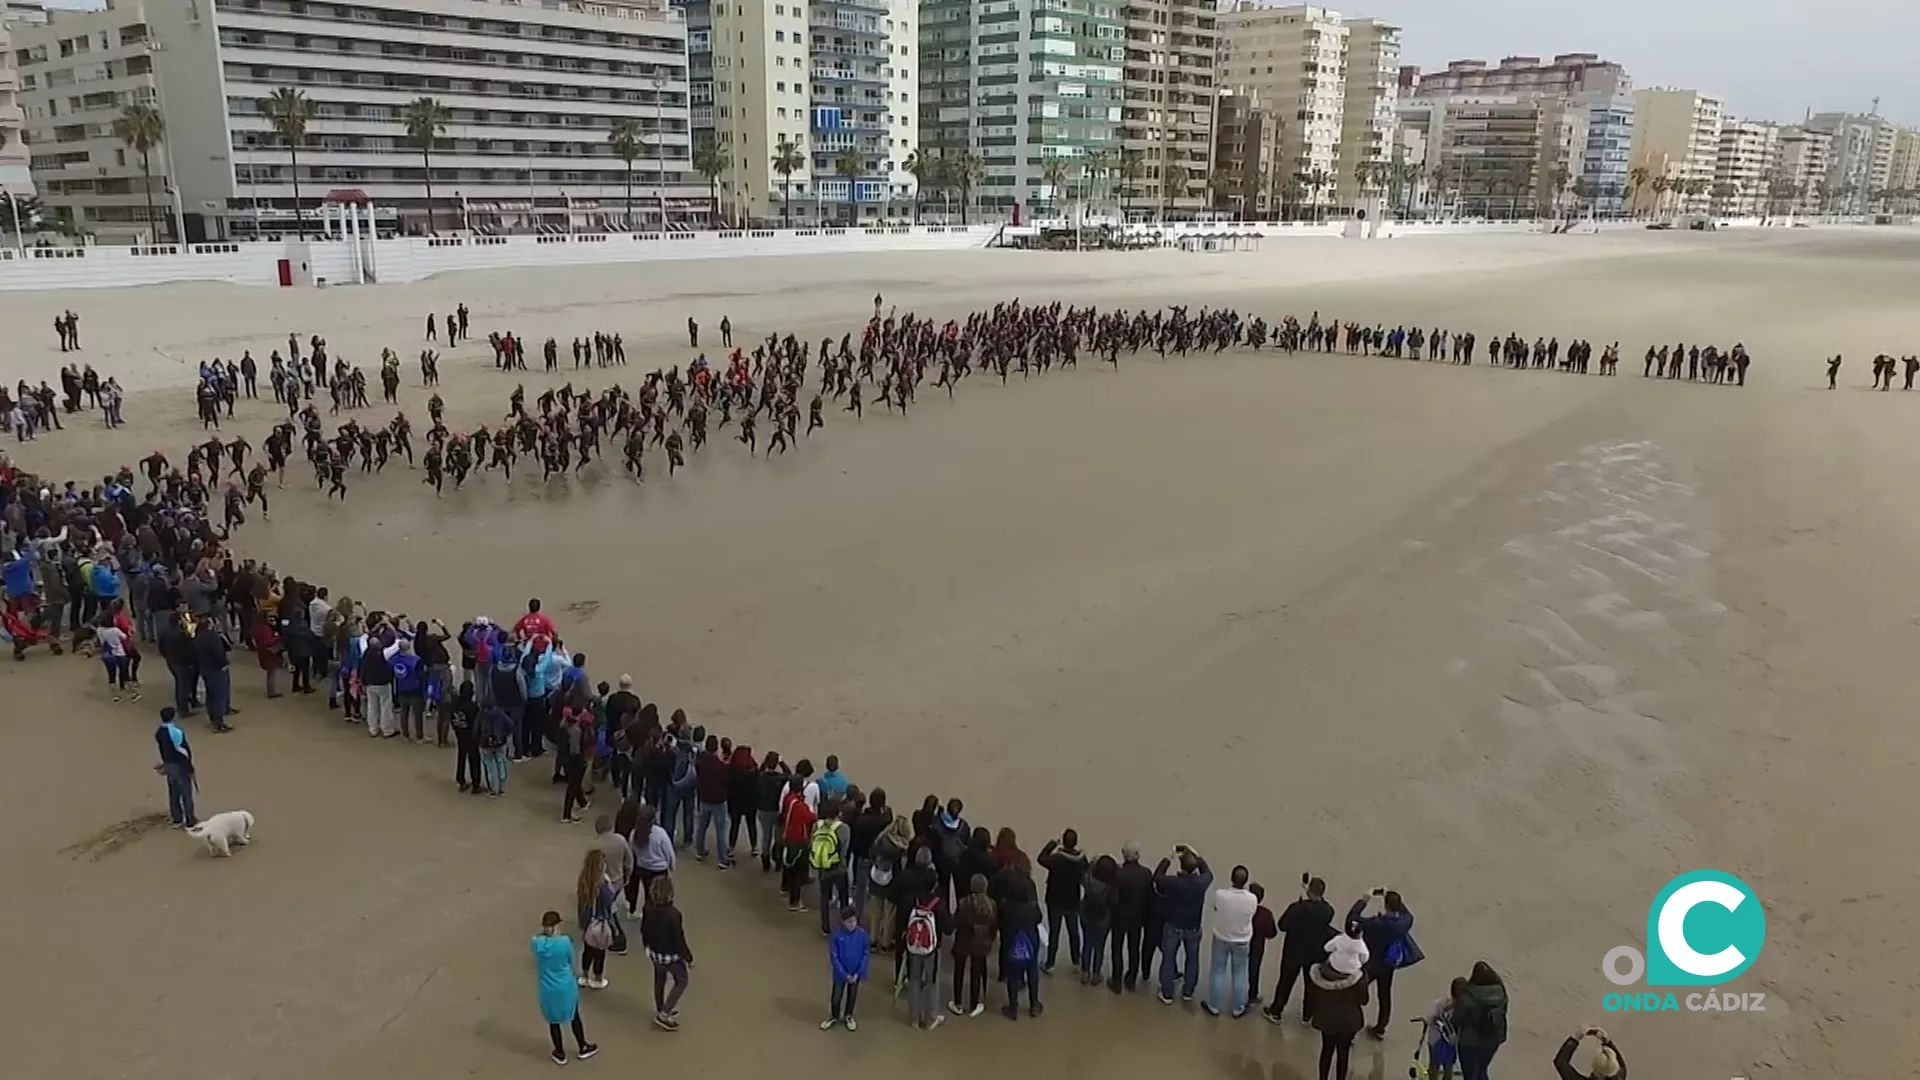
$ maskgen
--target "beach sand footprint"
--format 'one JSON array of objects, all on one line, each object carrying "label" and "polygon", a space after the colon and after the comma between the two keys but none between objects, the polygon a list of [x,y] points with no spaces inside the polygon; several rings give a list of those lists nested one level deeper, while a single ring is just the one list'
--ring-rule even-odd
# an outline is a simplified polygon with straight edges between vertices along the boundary
[{"label": "beach sand footprint", "polygon": [[151,812],[118,822],[61,849],[60,853],[76,860],[84,856],[90,861],[96,862],[114,854],[150,833],[168,827],[169,819],[165,812]]}]

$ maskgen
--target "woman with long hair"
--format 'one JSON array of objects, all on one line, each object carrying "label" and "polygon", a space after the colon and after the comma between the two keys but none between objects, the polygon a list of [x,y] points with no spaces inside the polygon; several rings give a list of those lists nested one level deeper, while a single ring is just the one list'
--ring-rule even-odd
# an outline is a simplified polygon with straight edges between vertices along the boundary
[{"label": "woman with long hair", "polygon": [[679,1027],[678,1004],[688,985],[690,968],[695,960],[684,930],[684,921],[674,902],[675,895],[671,876],[660,876],[648,885],[646,909],[641,922],[642,942],[653,965],[654,996],[656,1008],[655,1024],[663,1030],[676,1032]]},{"label": "woman with long hair", "polygon": [[578,1009],[579,995],[573,972],[572,942],[560,929],[562,918],[558,912],[548,910],[543,916],[540,931],[531,940],[531,950],[535,958],[539,1003],[552,1043],[551,1060],[563,1066],[568,1060],[563,1041],[562,1025],[570,1025],[577,1046],[578,1056],[584,1061],[598,1053],[598,1046],[587,1041]]},{"label": "woman with long hair", "polygon": [[[1502,978],[1488,963],[1479,960],[1472,968],[1463,992],[1454,998],[1452,1013],[1460,1068],[1464,1080],[1486,1080],[1490,1062],[1508,1036],[1508,996]],[[1596,1072],[1595,1076],[1612,1076]]]},{"label": "woman with long hair", "polygon": [[729,816],[729,829],[726,843],[730,854],[735,851],[743,825],[748,835],[750,846],[750,859],[759,857],[761,834],[756,813],[758,797],[758,768],[751,747],[743,744],[734,748],[727,762],[727,797]]},{"label": "woman with long hair", "polygon": [[596,846],[587,852],[576,882],[576,904],[579,924],[583,933],[583,947],[578,985],[597,990],[609,985],[604,975],[607,952],[620,935],[617,926],[617,900],[620,889],[608,878],[605,854]]}]

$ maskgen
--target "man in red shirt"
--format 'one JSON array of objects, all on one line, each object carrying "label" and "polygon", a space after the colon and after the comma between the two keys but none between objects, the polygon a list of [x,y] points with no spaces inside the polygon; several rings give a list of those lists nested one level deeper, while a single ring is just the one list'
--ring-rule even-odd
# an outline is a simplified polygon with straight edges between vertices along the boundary
[{"label": "man in red shirt", "polygon": [[528,611],[514,625],[513,630],[524,639],[531,640],[534,636],[554,637],[555,629],[552,620],[541,611],[541,601],[537,598],[528,600]]},{"label": "man in red shirt", "polygon": [[728,800],[730,773],[727,761],[720,751],[720,738],[710,735],[695,762],[698,808],[694,836],[695,858],[703,862],[707,855],[707,831],[710,824],[714,827],[715,846],[718,851],[718,868],[723,871],[731,868],[733,857],[728,841],[729,825],[729,807]]}]

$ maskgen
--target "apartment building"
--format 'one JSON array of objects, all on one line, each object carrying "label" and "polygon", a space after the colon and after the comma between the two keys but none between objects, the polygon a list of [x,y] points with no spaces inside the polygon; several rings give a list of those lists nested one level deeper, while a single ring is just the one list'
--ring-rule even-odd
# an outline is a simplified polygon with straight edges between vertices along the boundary
[{"label": "apartment building", "polygon": [[[655,0],[547,0],[537,5],[498,0],[357,0],[326,4],[287,0],[121,0],[112,17],[88,33],[62,34],[63,13],[49,22],[51,66],[63,39],[77,57],[84,42],[93,60],[72,70],[76,85],[87,76],[83,123],[62,126],[70,100],[46,118],[88,154],[100,214],[134,201],[116,186],[128,166],[100,161],[118,105],[151,96],[167,127],[158,156],[178,196],[188,241],[283,233],[330,199],[369,200],[383,209],[382,228],[424,231],[431,212],[437,230],[657,228],[700,224],[710,215],[706,184],[690,171],[685,24],[679,12]],[[313,110],[304,137],[291,149],[267,117],[267,99],[283,87],[301,92]],[[406,107],[426,96],[448,110],[429,162],[406,131]],[[607,138],[618,120],[640,127],[646,144],[629,169]],[[61,175],[66,195],[80,200],[83,177]]]},{"label": "apartment building", "polygon": [[1218,36],[1215,0],[1127,0],[1124,7],[1125,43],[1121,134],[1122,151],[1140,160],[1143,176],[1128,185],[1141,210],[1163,215],[1195,212],[1206,207],[1206,185],[1211,153]]},{"label": "apartment building", "polygon": [[1101,199],[1120,197],[1118,172],[1125,97],[1126,22],[1121,0],[930,0],[920,9],[920,149],[932,157],[975,154],[984,174],[973,196],[984,211],[1008,217],[1020,206],[1027,212],[1062,213],[1072,197],[1091,196],[1098,185]]},{"label": "apartment building", "polygon": [[1635,91],[1635,124],[1632,151],[1632,167],[1647,169],[1651,178],[1665,177],[1669,184],[1683,184],[1661,195],[1648,183],[1638,191],[1636,209],[1659,209],[1664,211],[1702,213],[1710,210],[1710,196],[1725,118],[1722,100],[1692,89],[1652,88]]},{"label": "apartment building", "polygon": [[1212,174],[1213,186],[1213,209],[1228,212],[1240,218],[1265,218],[1278,213],[1283,179],[1276,168],[1282,119],[1251,90],[1221,90],[1216,97],[1215,139]]},{"label": "apartment building", "polygon": [[[914,186],[906,165],[918,141],[917,7],[912,0],[814,0],[810,3],[766,0],[692,0],[684,4],[689,28],[692,116],[698,144],[710,142],[725,154],[727,167],[717,181],[732,217],[758,221],[785,219],[798,223],[895,220],[910,215]],[[791,145],[799,161],[790,171],[775,166],[782,145]],[[842,162],[854,159],[860,168],[850,175]]]},{"label": "apartment building", "polygon": [[1459,97],[1542,102],[1543,131],[1550,137],[1542,174],[1553,189],[1546,201],[1550,207],[1562,194],[1556,182],[1563,175],[1568,192],[1579,194],[1579,204],[1606,216],[1623,210],[1630,177],[1631,146],[1636,119],[1631,80],[1622,66],[1591,53],[1563,53],[1546,60],[1536,56],[1507,56],[1492,66],[1480,59],[1457,59],[1440,71],[1425,73],[1403,68],[1399,81],[1420,99],[1441,100]]},{"label": "apartment building", "polygon": [[176,219],[173,211],[168,142],[151,148],[144,163],[136,150],[114,134],[114,123],[129,105],[154,105],[158,89],[143,0],[116,0],[100,11],[54,9],[45,22],[15,28],[14,42],[34,180],[44,205],[98,238],[133,241],[173,238]]},{"label": "apartment building", "polygon": [[1902,128],[1896,136],[1887,190],[1905,193],[1898,199],[1902,206],[1911,206],[1920,196],[1920,131]]},{"label": "apartment building", "polygon": [[1831,164],[1832,134],[1797,125],[1782,127],[1779,134],[1779,171],[1785,183],[1793,188],[1794,193],[1791,208],[1795,213],[1818,213],[1823,211],[1827,203],[1823,189]]},{"label": "apartment building", "polygon": [[1549,97],[1462,94],[1436,97],[1416,96],[1398,106],[1400,157],[1416,153],[1424,162],[1430,204],[1437,211],[1447,210],[1463,216],[1504,218],[1532,216],[1550,210],[1555,194],[1555,170],[1564,166],[1569,141],[1567,109],[1562,101]]},{"label": "apartment building", "polygon": [[1768,213],[1773,203],[1772,185],[1780,179],[1780,134],[1778,125],[1764,121],[1730,120],[1723,125],[1717,153],[1710,206],[1714,214],[1734,216],[1752,216]]},{"label": "apartment building", "polygon": [[14,47],[10,39],[10,22],[6,0],[0,0],[0,191],[24,195],[33,191],[25,138],[24,113],[18,97],[21,87],[21,79]]},{"label": "apartment building", "polygon": [[1343,206],[1356,206],[1374,190],[1363,191],[1357,174],[1361,163],[1388,161],[1392,156],[1394,130],[1397,125],[1398,80],[1401,27],[1376,19],[1346,19],[1347,49],[1344,77],[1341,135],[1339,141],[1337,202]]},{"label": "apartment building", "polygon": [[1832,191],[1831,208],[1838,212],[1856,214],[1869,212],[1880,204],[1879,193],[1892,189],[1894,157],[1902,128],[1877,114],[1822,113],[1811,116],[1802,125],[1808,129],[1823,132],[1831,136],[1825,186]]},{"label": "apartment building", "polygon": [[1337,197],[1345,116],[1349,27],[1338,11],[1314,6],[1270,7],[1244,3],[1220,15],[1220,78],[1222,85],[1249,89],[1278,114],[1282,125],[1277,163],[1286,180],[1303,185],[1303,203],[1317,207],[1331,205]]}]

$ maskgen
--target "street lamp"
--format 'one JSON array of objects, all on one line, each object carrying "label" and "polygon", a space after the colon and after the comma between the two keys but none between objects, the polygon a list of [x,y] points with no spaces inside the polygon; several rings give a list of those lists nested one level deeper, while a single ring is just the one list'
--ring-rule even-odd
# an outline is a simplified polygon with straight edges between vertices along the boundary
[{"label": "street lamp", "polygon": [[[174,235],[173,240],[175,244],[185,244],[184,213],[176,164],[172,151],[171,126],[161,82],[160,72],[161,64],[156,60],[152,60],[152,71],[156,103],[160,114],[163,134],[162,143],[167,169],[167,179],[173,212]],[[151,58],[165,50],[163,43],[154,38],[148,38],[145,49]]]}]

